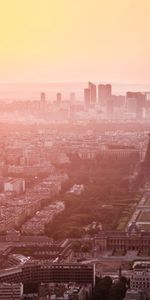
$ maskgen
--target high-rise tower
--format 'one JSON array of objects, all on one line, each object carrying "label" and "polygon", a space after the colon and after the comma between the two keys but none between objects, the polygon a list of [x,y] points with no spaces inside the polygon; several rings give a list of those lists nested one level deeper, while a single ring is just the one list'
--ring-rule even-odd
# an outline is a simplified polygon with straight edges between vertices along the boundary
[{"label": "high-rise tower", "polygon": [[88,82],[88,87],[90,91],[90,100],[91,104],[96,104],[97,93],[96,89],[97,91],[96,85],[90,82]]},{"label": "high-rise tower", "polygon": [[61,93],[57,93],[56,98],[56,102],[58,106],[61,104],[62,100],[62,94]]},{"label": "high-rise tower", "polygon": [[98,103],[103,106],[107,105],[107,101],[110,100],[110,99],[112,95],[112,88],[111,84],[105,84],[107,85],[101,84],[99,84],[98,87]]},{"label": "high-rise tower", "polygon": [[85,108],[87,111],[90,107],[90,89],[89,88],[85,88],[84,91],[84,100]]},{"label": "high-rise tower", "polygon": [[41,103],[45,103],[46,101],[46,95],[43,91],[42,93],[41,91],[40,98]]},{"label": "high-rise tower", "polygon": [[97,89],[96,85],[91,82],[88,82],[88,88],[84,89],[84,101],[86,109],[89,109],[90,107],[94,107],[96,103],[97,99]]}]

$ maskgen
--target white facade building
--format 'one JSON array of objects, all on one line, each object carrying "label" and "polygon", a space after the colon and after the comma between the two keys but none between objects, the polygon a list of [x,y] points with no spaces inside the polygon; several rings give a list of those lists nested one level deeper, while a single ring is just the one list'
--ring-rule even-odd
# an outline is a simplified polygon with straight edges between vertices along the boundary
[{"label": "white facade building", "polygon": [[14,179],[10,178],[12,179],[8,179],[4,184],[4,192],[15,192],[16,194],[20,194],[25,192],[25,180],[21,178]]}]

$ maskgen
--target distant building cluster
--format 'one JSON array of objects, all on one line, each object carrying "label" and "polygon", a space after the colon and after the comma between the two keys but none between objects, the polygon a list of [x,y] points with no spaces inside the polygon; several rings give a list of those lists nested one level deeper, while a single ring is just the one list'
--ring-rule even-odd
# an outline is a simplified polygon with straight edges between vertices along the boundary
[{"label": "distant building cluster", "polygon": [[[109,131],[93,133],[91,128],[83,133],[73,131],[64,133],[52,128],[41,129],[37,128],[32,131],[11,131],[5,136],[1,134],[0,161],[0,257],[0,300],[5,294],[5,299],[45,299],[57,300],[61,299],[68,300],[90,300],[95,284],[96,274],[95,263],[105,264],[107,259],[112,264],[115,260],[115,255],[119,253],[133,253],[149,255],[150,243],[150,224],[149,220],[150,212],[150,140],[147,146],[147,132],[127,132],[123,134],[119,131]],[[88,219],[90,224],[82,227],[83,231],[83,238],[71,238],[64,241],[60,240],[55,241],[44,235],[46,223],[50,225],[56,216],[65,210],[65,204],[60,196],[69,192],[67,206],[69,202],[70,195],[75,195],[74,199],[80,199],[86,188],[86,184],[78,184],[71,182],[70,187],[67,185],[69,177],[67,171],[69,165],[78,163],[80,168],[81,159],[90,165],[92,160],[109,162],[122,160],[131,161],[135,157],[138,167],[138,173],[135,177],[136,189],[139,193],[139,202],[133,205],[123,229],[110,231],[104,230],[101,222]],[[125,299],[146,300],[150,294],[150,265],[142,263],[134,264],[127,274],[130,279],[130,287],[126,293]],[[97,87],[90,82],[85,94],[88,98],[86,112],[94,110],[97,103]],[[110,101],[111,85],[100,86],[98,88],[99,101],[105,111],[105,97]],[[24,287],[31,282],[38,287],[38,291],[30,295],[24,291]],[[47,106],[46,96],[42,92],[40,102],[46,112]],[[100,203],[101,209],[114,209],[111,203]],[[123,262],[131,262],[132,258],[124,255]],[[57,94],[57,102],[61,105],[61,95]],[[73,93],[70,98],[73,104],[76,99]],[[120,262],[117,255],[117,263]],[[67,187],[63,190],[65,183]],[[92,177],[90,182],[92,186]]]},{"label": "distant building cluster", "polygon": [[[54,198],[54,196],[58,195],[61,190],[61,184],[65,178],[65,176],[55,175],[51,175],[40,182],[40,183],[29,189],[24,190],[24,192],[22,195],[22,187],[20,190],[20,185],[16,184],[12,186],[13,180],[6,182],[6,186],[4,183],[4,193],[0,193],[0,201],[1,205],[0,216],[0,227],[1,233],[9,230],[13,228],[20,228],[23,223],[30,218],[32,219],[26,223],[22,229],[23,233],[33,233],[35,234],[43,232],[44,228],[44,224],[51,220],[54,215],[60,212],[64,208],[63,203],[58,204],[54,205],[48,203]],[[42,206],[47,206],[46,210],[42,212]],[[38,211],[40,211],[40,218],[38,218]],[[18,179],[19,183],[20,184],[20,179]],[[32,217],[35,215],[36,213],[36,217]],[[42,219],[39,222],[38,219]],[[18,181],[16,179],[14,182]]]},{"label": "distant building cluster", "polygon": [[[64,167],[69,164],[72,156],[72,163],[78,156],[78,159],[87,160],[102,159],[109,160],[113,159],[117,160],[121,159],[136,158],[138,162],[143,159],[147,143],[147,137],[146,133],[142,134],[136,133],[127,133],[123,135],[119,132],[94,133],[88,130],[84,133],[76,133],[72,132],[61,133],[47,128],[45,129],[34,129],[33,132],[27,131],[20,132],[12,130],[7,135],[1,135],[0,144],[0,202],[1,206],[0,213],[0,231],[3,233],[13,228],[18,229],[25,233],[42,233],[44,229],[44,223],[48,222],[48,210],[49,212],[49,221],[51,218],[51,214],[53,210],[51,203],[52,199],[60,194],[63,184],[69,179]],[[79,185],[75,183],[69,189],[70,193],[79,195],[84,192],[85,186],[81,184]],[[40,225],[39,219],[43,220]]]},{"label": "distant building cluster", "polygon": [[41,123],[85,123],[91,121],[101,122],[105,120],[114,121],[142,121],[146,121],[150,119],[150,92],[141,92],[127,91],[125,95],[115,95],[113,92],[113,88],[111,84],[95,84],[91,82],[88,82],[88,87],[84,89],[82,99],[77,99],[75,92],[71,92],[69,98],[63,97],[63,92],[56,92],[56,99],[48,99],[48,98],[45,92],[41,92],[39,100],[34,100],[5,102],[3,101],[0,108],[1,121],[10,123],[21,122],[26,124]]},{"label": "distant building cluster", "polygon": [[112,95],[112,84],[100,84],[97,86],[89,81],[88,86],[84,91],[84,100],[86,111],[90,111],[90,109],[95,108],[96,111],[100,110],[99,112],[100,114],[99,119],[116,120],[144,120],[149,119],[150,107],[149,99],[150,97],[150,92],[141,93],[143,92],[127,92],[125,96],[119,95]]},{"label": "distant building cluster", "polygon": [[22,225],[21,230],[22,233],[28,235],[33,235],[44,234],[45,230],[45,224],[46,224],[53,221],[54,217],[65,209],[65,207],[64,203],[59,201],[59,202],[54,203],[47,206],[41,210],[36,212],[36,213],[32,218],[28,220]]}]

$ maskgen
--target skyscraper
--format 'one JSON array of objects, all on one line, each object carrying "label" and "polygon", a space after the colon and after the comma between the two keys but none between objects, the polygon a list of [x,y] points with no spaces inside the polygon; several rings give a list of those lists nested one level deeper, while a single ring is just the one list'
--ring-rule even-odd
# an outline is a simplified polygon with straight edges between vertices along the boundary
[{"label": "skyscraper", "polygon": [[112,88],[111,84],[105,84],[107,85],[101,84],[99,84],[98,87],[98,103],[103,106],[106,106],[107,105],[107,101],[111,98],[112,94]]},{"label": "skyscraper", "polygon": [[56,102],[58,106],[61,104],[62,98],[62,94],[61,93],[57,93],[56,98]]},{"label": "skyscraper", "polygon": [[126,100],[127,102],[132,101],[133,98],[135,102],[136,100],[136,118],[138,119],[142,119],[143,115],[143,108],[147,107],[146,106],[146,94],[144,94],[140,92],[127,92],[126,96]]},{"label": "skyscraper", "polygon": [[89,88],[85,88],[84,91],[84,100],[85,108],[87,111],[90,107],[90,100],[91,102],[90,98],[91,100],[90,95],[90,89]]},{"label": "skyscraper", "polygon": [[70,102],[74,102],[75,100],[75,93],[71,93],[70,96]]},{"label": "skyscraper", "polygon": [[46,94],[43,92],[41,92],[40,99],[41,103],[45,103],[46,101]]},{"label": "skyscraper", "polygon": [[108,119],[112,119],[113,117],[114,107],[114,103],[113,99],[109,98],[111,99],[108,99],[106,104],[107,106],[107,117]]},{"label": "skyscraper", "polygon": [[90,82],[88,82],[88,88],[90,91],[90,103],[92,104],[96,104],[97,97],[97,93],[96,89],[97,91],[96,85]]}]

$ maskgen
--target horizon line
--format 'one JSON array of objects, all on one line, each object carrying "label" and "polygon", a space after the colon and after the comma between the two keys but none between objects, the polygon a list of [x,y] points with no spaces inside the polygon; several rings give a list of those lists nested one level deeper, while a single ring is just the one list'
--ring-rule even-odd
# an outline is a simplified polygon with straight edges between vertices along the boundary
[{"label": "horizon line", "polygon": [[92,82],[96,84],[109,84],[107,83],[114,85],[112,84],[129,85],[150,85],[150,83],[135,83],[119,82],[106,81],[98,80],[93,80],[77,81],[69,81],[65,80],[67,81],[43,81],[45,82],[41,81],[42,82],[38,81],[16,81],[12,82],[14,81],[4,82],[0,82],[0,85],[12,85],[29,84],[88,84],[88,82]]}]

